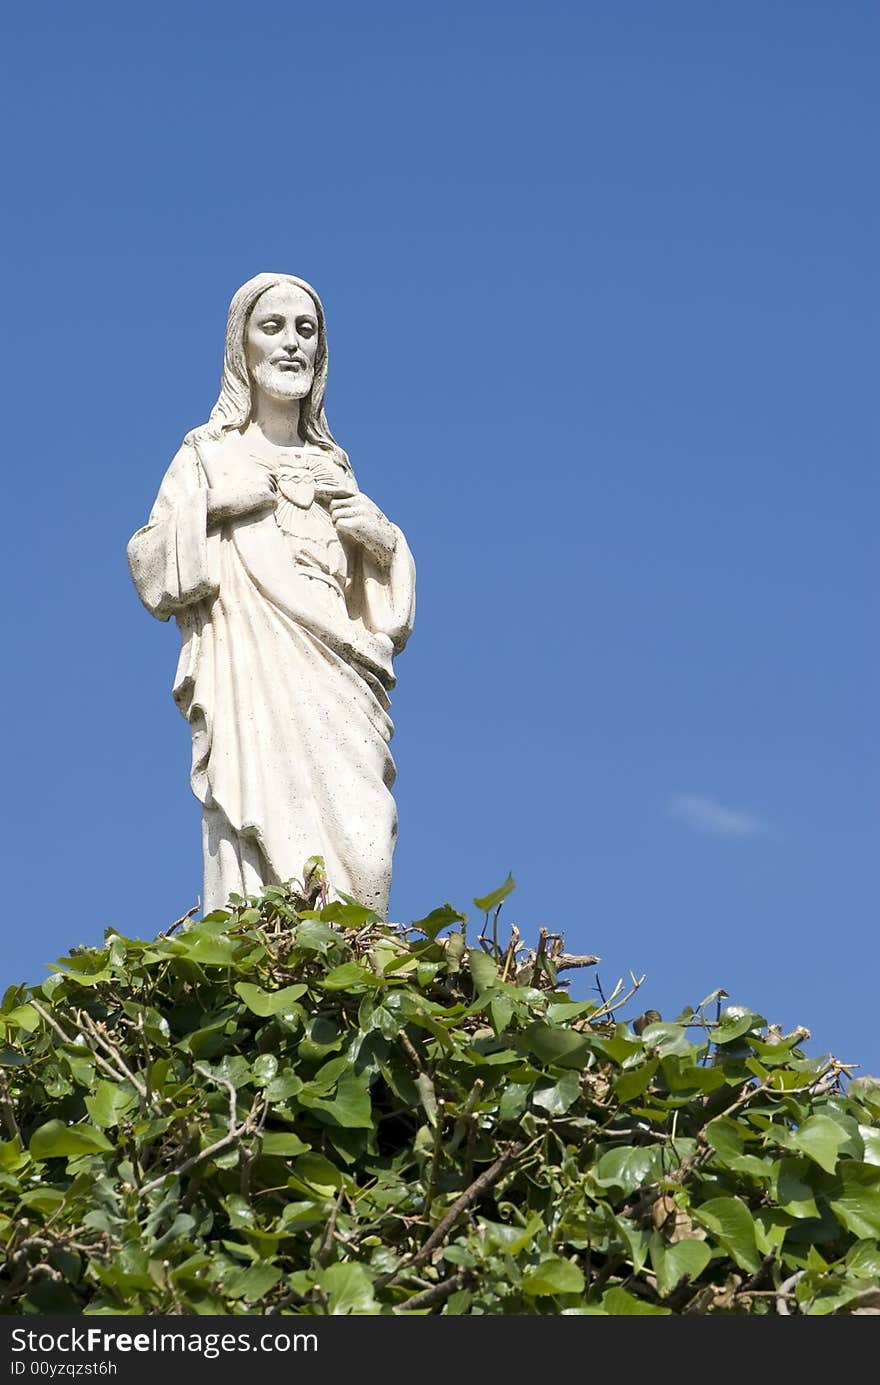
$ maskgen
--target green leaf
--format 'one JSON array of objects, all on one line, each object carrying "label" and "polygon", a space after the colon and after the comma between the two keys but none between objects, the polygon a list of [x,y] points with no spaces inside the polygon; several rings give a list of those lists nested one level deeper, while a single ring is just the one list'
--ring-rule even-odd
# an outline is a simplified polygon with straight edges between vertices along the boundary
[{"label": "green leaf", "polygon": [[829,1200],[832,1211],[839,1222],[857,1237],[867,1239],[880,1239],[880,1168],[860,1162],[848,1160],[841,1162],[834,1191]]},{"label": "green leaf", "polygon": [[348,962],[339,965],[330,970],[319,983],[324,989],[334,991],[355,990],[375,987],[381,984],[380,979],[369,969],[355,962]]},{"label": "green leaf", "polygon": [[332,947],[341,945],[345,941],[334,929],[314,918],[303,919],[297,926],[295,933],[295,944],[298,949],[326,953]]},{"label": "green leaf", "polygon": [[343,1036],[337,1019],[333,1015],[319,1014],[314,1016],[309,1025],[307,1037],[301,1040],[298,1047],[299,1056],[306,1061],[317,1060],[340,1048],[343,1042]]},{"label": "green leaf", "polygon": [[350,929],[359,929],[370,923],[380,922],[380,916],[374,911],[354,901],[349,896],[342,901],[337,900],[332,902],[322,910],[320,915],[322,922],[330,923]]},{"label": "green leaf", "polygon": [[270,1132],[264,1134],[262,1138],[262,1153],[273,1156],[292,1157],[301,1155],[307,1152],[310,1146],[293,1133],[281,1132]]},{"label": "green leaf", "polygon": [[602,1155],[592,1171],[593,1180],[601,1187],[617,1187],[627,1195],[656,1181],[662,1174],[662,1150],[656,1146],[623,1146],[608,1151]]},{"label": "green leaf", "polygon": [[451,933],[445,941],[445,958],[447,971],[451,974],[457,974],[460,970],[466,947],[464,931],[456,931]]},{"label": "green leaf", "polygon": [[310,1095],[325,1096],[334,1090],[341,1077],[350,1071],[350,1061],[348,1055],[343,1054],[325,1062],[314,1075],[306,1088],[306,1093]]},{"label": "green leaf", "polygon": [[862,1102],[871,1107],[880,1114],[880,1077],[867,1076],[862,1078],[855,1079],[850,1085],[849,1094],[852,1099]]},{"label": "green leaf", "polygon": [[513,1014],[513,1002],[506,994],[494,994],[487,1004],[490,1018],[496,1033],[500,1034],[504,1032],[509,1024]]},{"label": "green leaf", "polygon": [[183,933],[179,936],[183,938],[194,935],[218,937],[229,933],[247,920],[252,923],[259,922],[259,911],[255,910],[248,911],[239,919],[225,911],[219,910],[187,926]]},{"label": "green leaf", "polygon": [[[382,970],[384,976],[400,976],[417,970],[419,965],[418,957],[414,953],[405,952],[390,956],[389,961],[383,961]],[[381,950],[376,948],[377,954]]]},{"label": "green leaf", "polygon": [[290,1097],[298,1094],[304,1086],[302,1079],[289,1069],[285,1069],[270,1080],[265,1092],[266,1098],[273,1103],[287,1101]]},{"label": "green leaf", "polygon": [[[233,927],[236,921],[235,915],[229,911],[218,909],[202,917],[198,922],[198,927],[207,932],[210,928],[222,933]],[[189,932],[194,925],[190,925]]]},{"label": "green leaf", "polygon": [[522,1292],[530,1297],[546,1296],[562,1293],[583,1293],[585,1285],[583,1273],[575,1264],[561,1257],[551,1256],[544,1259],[535,1267],[524,1273],[521,1284]]},{"label": "green leaf", "polygon": [[85,1098],[86,1109],[95,1125],[100,1127],[107,1128],[117,1125],[122,1117],[128,1113],[136,1103],[136,1098],[133,1092],[116,1083],[100,1079],[93,1093]]},{"label": "green leaf", "polygon": [[616,1080],[615,1087],[618,1099],[622,1103],[626,1103],[641,1095],[646,1091],[655,1075],[659,1066],[659,1058],[653,1058],[635,1067],[624,1070]]},{"label": "green leaf", "polygon": [[214,1070],[217,1076],[230,1083],[237,1089],[251,1081],[252,1077],[252,1067],[241,1054],[232,1054],[224,1056]]},{"label": "green leaf", "polygon": [[717,1066],[702,1066],[695,1063],[691,1055],[685,1057],[670,1052],[662,1058],[661,1063],[664,1078],[671,1092],[701,1092],[706,1094],[725,1085],[725,1077],[723,1071]]},{"label": "green leaf", "polygon": [[48,1187],[43,1187],[24,1192],[19,1200],[21,1206],[39,1211],[45,1215],[51,1215],[64,1205],[65,1199],[64,1193],[59,1189]]},{"label": "green leaf", "polygon": [[253,1077],[259,1085],[268,1085],[276,1076],[278,1068],[278,1060],[274,1053],[265,1053],[256,1058],[252,1066]]},{"label": "green leaf", "polygon": [[55,1118],[45,1123],[35,1131],[28,1145],[29,1152],[34,1159],[40,1160],[59,1157],[71,1157],[102,1152],[112,1152],[113,1146],[103,1133],[92,1126],[83,1124],[69,1125]]},{"label": "green leaf", "polygon": [[69,971],[52,966],[52,970],[57,972],[59,980],[64,980],[76,986],[83,987],[95,987],[112,979],[112,973],[109,968],[91,973],[87,972],[81,972],[74,970]]},{"label": "green leaf", "polygon": [[880,1284],[880,1248],[875,1241],[860,1241],[850,1249],[846,1257],[846,1263],[850,1271],[859,1277],[871,1279]]},{"label": "green leaf", "polygon": [[731,1006],[725,1008],[721,1015],[719,1024],[712,1028],[711,1035],[712,1042],[718,1045],[723,1045],[733,1042],[747,1034],[750,1030],[758,1028],[765,1022],[762,1017],[750,1010],[739,1006]]},{"label": "green leaf", "polygon": [[282,1271],[264,1262],[248,1268],[238,1269],[224,1279],[223,1284],[224,1291],[233,1299],[242,1299],[247,1302],[253,1303],[264,1297],[282,1279]]},{"label": "green leaf", "polygon": [[498,976],[498,969],[496,961],[488,954],[478,949],[468,949],[469,965],[475,988],[478,993],[482,993],[496,981]]},{"label": "green leaf", "polygon": [[596,1035],[592,1036],[592,1042],[597,1051],[610,1058],[617,1064],[622,1064],[629,1059],[634,1059],[638,1055],[644,1059],[649,1057],[640,1038],[634,1038],[628,1033],[625,1025],[619,1024],[613,1036]]},{"label": "green leaf", "polygon": [[547,1006],[546,1017],[551,1023],[559,1023],[566,1024],[595,1012],[600,1007],[598,1002],[593,1000],[579,1001],[569,998],[558,1000]]},{"label": "green leaf", "polygon": [[299,1157],[295,1166],[295,1173],[307,1184],[321,1193],[333,1194],[343,1183],[343,1177],[339,1170],[325,1157],[315,1152]]},{"label": "green leaf", "polygon": [[323,1271],[320,1278],[321,1287],[327,1296],[331,1315],[355,1315],[374,1314],[377,1309],[371,1278],[363,1265],[353,1262],[333,1264]]},{"label": "green leaf", "polygon": [[756,1212],[754,1221],[756,1241],[759,1252],[764,1256],[771,1254],[776,1255],[780,1250],[790,1227],[794,1224],[791,1216],[771,1208],[761,1208]]},{"label": "green leaf", "polygon": [[292,1225],[303,1226],[326,1220],[325,1213],[325,1205],[323,1201],[307,1200],[302,1200],[294,1202],[287,1202],[282,1210],[281,1219],[282,1226]]},{"label": "green leaf", "polygon": [[880,1128],[867,1126],[859,1123],[858,1130],[863,1142],[864,1154],[864,1162],[880,1167]]},{"label": "green leaf", "polygon": [[819,1214],[815,1198],[816,1190],[809,1181],[811,1173],[815,1172],[814,1165],[805,1159],[783,1158],[776,1168],[776,1182],[774,1194],[783,1211],[790,1216],[797,1218],[816,1218]]},{"label": "green leaf", "polygon": [[705,1241],[689,1238],[667,1245],[657,1233],[651,1239],[651,1262],[657,1278],[658,1287],[664,1296],[669,1293],[685,1278],[692,1281],[698,1278],[710,1261],[712,1253],[711,1248]]},{"label": "green leaf", "polygon": [[[479,1219],[480,1230],[486,1244],[489,1248],[502,1250],[505,1254],[516,1255],[532,1243],[543,1228],[543,1218],[538,1214],[530,1218],[526,1226],[495,1222],[484,1218]],[[444,1254],[444,1258],[451,1259],[448,1249]]]},{"label": "green leaf", "polygon": [[24,1167],[28,1162],[28,1156],[22,1151],[18,1138],[7,1141],[0,1141],[0,1171],[14,1172]]},{"label": "green leaf", "polygon": [[39,1028],[41,1021],[39,1014],[30,1004],[24,1004],[13,1009],[2,1017],[6,1023],[16,1025],[31,1034]]},{"label": "green leaf", "polygon": [[568,1067],[582,1068],[589,1050],[589,1041],[585,1036],[569,1029],[555,1027],[536,1020],[527,1028],[522,1036],[522,1040],[527,1049],[546,1064]]},{"label": "green leaf", "polygon": [[354,1129],[372,1127],[373,1119],[367,1074],[360,1075],[350,1072],[339,1079],[334,1099],[312,1098],[305,1088],[298,1098],[300,1105],[325,1113],[336,1124],[344,1128]]},{"label": "green leaf", "polygon": [[[377,1029],[386,1039],[391,1040],[398,1037],[401,1029],[401,1018],[400,1013],[390,1009],[388,1005],[374,1004],[372,995],[365,995],[362,1004],[364,1018],[359,1014],[359,1020],[362,1029]],[[394,993],[388,997],[389,1001],[394,998]]]},{"label": "green leaf", "polygon": [[433,940],[443,928],[457,922],[466,923],[467,916],[459,912],[448,903],[434,910],[424,918],[414,922],[413,927],[424,933],[429,939]]},{"label": "green leaf", "polygon": [[839,1148],[847,1142],[847,1133],[835,1121],[824,1115],[809,1116],[793,1135],[793,1145],[817,1163],[827,1172],[833,1174],[837,1165]]},{"label": "green leaf", "polygon": [[230,966],[235,960],[236,954],[241,948],[241,941],[224,935],[215,936],[212,929],[203,929],[198,925],[193,925],[176,939],[170,942],[170,950],[204,966]]},{"label": "green leaf", "polygon": [[719,1117],[709,1122],[706,1128],[706,1134],[710,1143],[723,1160],[736,1157],[743,1153],[745,1142],[745,1131],[736,1121],[727,1117]]},{"label": "green leaf", "polygon": [[693,1058],[697,1048],[688,1039],[686,1030],[681,1026],[675,1024],[662,1022],[653,1022],[645,1027],[641,1035],[642,1042],[646,1048],[655,1050],[661,1057],[671,1054],[677,1054]]},{"label": "green leaf", "polygon": [[529,1088],[524,1084],[511,1082],[502,1092],[499,1104],[499,1117],[502,1122],[518,1121],[525,1110],[529,1095]]},{"label": "green leaf", "polygon": [[483,897],[475,897],[474,902],[475,906],[480,910],[488,913],[500,904],[513,892],[516,885],[510,873],[504,883],[495,890]]},{"label": "green leaf", "polygon": [[580,1078],[577,1072],[569,1071],[563,1074],[553,1085],[536,1087],[533,1093],[534,1104],[545,1109],[550,1115],[559,1116],[569,1110],[580,1094]]},{"label": "green leaf", "polygon": [[606,1313],[613,1315],[670,1315],[670,1309],[649,1303],[642,1299],[638,1298],[618,1286],[607,1290],[602,1299],[602,1305]]},{"label": "green leaf", "polygon": [[719,1197],[690,1208],[691,1217],[711,1232],[722,1247],[734,1260],[739,1267],[753,1273],[760,1267],[761,1257],[758,1252],[751,1213],[739,1197]]},{"label": "green leaf", "polygon": [[274,991],[268,991],[257,985],[245,982],[237,982],[234,989],[251,1012],[261,1017],[268,1017],[283,1013],[308,990],[306,984],[296,984]]},{"label": "green leaf", "polygon": [[32,1060],[28,1055],[16,1051],[8,1047],[0,1048],[0,1067],[18,1068],[27,1066]]}]

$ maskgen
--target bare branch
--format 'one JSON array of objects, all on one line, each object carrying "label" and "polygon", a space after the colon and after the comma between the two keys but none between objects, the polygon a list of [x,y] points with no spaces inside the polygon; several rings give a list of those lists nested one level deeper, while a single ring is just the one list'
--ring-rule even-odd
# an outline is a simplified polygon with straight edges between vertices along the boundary
[{"label": "bare branch", "polygon": [[86,1031],[113,1061],[122,1075],[133,1085],[144,1105],[148,1104],[147,1090],[144,1084],[129,1068],[117,1046],[111,1042],[107,1034],[105,1026],[95,1021],[86,1012],[80,1012],[82,1016],[83,1027]]},{"label": "bare branch", "polygon": [[438,1099],[430,1173],[426,1189],[424,1201],[424,1215],[427,1216],[436,1193],[441,1154],[444,1119],[444,1103],[442,1099]]},{"label": "bare branch", "polygon": [[401,1029],[398,1037],[402,1046],[419,1073],[422,1074],[424,1069],[417,1051],[405,1031]]},{"label": "bare branch", "polygon": [[232,1082],[228,1079],[213,1073],[204,1064],[194,1063],[194,1070],[198,1072],[208,1080],[213,1082],[217,1085],[226,1087],[229,1095],[228,1133],[232,1134],[237,1129],[237,1092]]},{"label": "bare branch", "polygon": [[539,939],[537,948],[534,955],[531,979],[533,987],[537,985],[539,979],[543,969],[543,963],[548,937],[548,930],[542,927],[539,933]]},{"label": "bare branch", "polygon": [[484,1084],[483,1079],[477,1078],[474,1083],[468,1095],[465,1105],[457,1119],[448,1147],[448,1153],[452,1154],[457,1150],[472,1119],[473,1114],[483,1094]]},{"label": "bare branch", "polygon": [[787,1301],[806,1271],[798,1271],[782,1282],[776,1292],[776,1307],[777,1315],[791,1316]]},{"label": "bare branch", "polygon": [[414,1296],[394,1309],[394,1313],[404,1313],[416,1311],[432,1307],[443,1302],[455,1292],[462,1287],[467,1277],[467,1271],[460,1271],[450,1277]]},{"label": "bare branch", "polygon": [[179,918],[175,921],[165,930],[159,933],[158,937],[170,937],[177,929],[181,927],[199,912],[201,906],[201,902],[198,896],[195,905]]},{"label": "bare branch", "polygon": [[261,1100],[257,1096],[248,1116],[242,1124],[233,1128],[223,1137],[210,1146],[185,1161],[176,1168],[168,1170],[140,1188],[139,1193],[143,1195],[157,1188],[169,1177],[181,1177],[199,1164],[211,1158],[242,1139],[245,1135],[255,1132]]},{"label": "bare branch", "polygon": [[600,956],[587,954],[581,955],[566,953],[562,952],[554,960],[557,971],[591,967],[599,964],[602,960]]},{"label": "bare branch", "polygon": [[336,1197],[317,1252],[315,1258],[318,1265],[322,1267],[326,1266],[331,1258],[337,1218],[344,1198],[344,1188],[340,1187]]},{"label": "bare branch", "polygon": [[14,1109],[5,1074],[0,1071],[0,1114],[9,1139],[20,1139],[21,1137],[18,1125],[15,1116]]},{"label": "bare branch", "polygon": [[393,1272],[378,1279],[375,1287],[380,1288],[399,1279],[405,1274],[413,1271],[430,1258],[433,1251],[444,1241],[462,1213],[498,1180],[507,1170],[512,1162],[523,1152],[524,1146],[520,1143],[511,1143],[503,1152],[500,1157],[471,1183],[453,1204],[421,1247],[412,1258]]},{"label": "bare branch", "polygon": [[[67,1033],[48,1011],[43,1008],[35,999],[31,998],[29,1002],[41,1017],[58,1036],[65,1045],[71,1046],[75,1045],[75,1039]],[[92,1044],[88,1043],[87,1045],[92,1057],[98,1066],[115,1082],[124,1081],[124,1076],[121,1072],[114,1068],[97,1052]],[[73,1021],[75,1029],[88,1040],[84,1030]]]}]

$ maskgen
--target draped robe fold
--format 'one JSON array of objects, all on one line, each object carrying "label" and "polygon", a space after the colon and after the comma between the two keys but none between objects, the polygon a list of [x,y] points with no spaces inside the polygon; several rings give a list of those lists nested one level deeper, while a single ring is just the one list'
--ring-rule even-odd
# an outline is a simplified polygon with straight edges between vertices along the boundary
[{"label": "draped robe fold", "polygon": [[191,787],[203,806],[204,911],[226,906],[230,892],[249,894],[263,885],[301,877],[304,863],[313,855],[323,856],[332,890],[349,894],[385,916],[397,828],[388,693],[394,684],[392,654],[402,649],[411,631],[414,611],[414,563],[402,532],[396,528],[396,549],[387,570],[357,544],[343,543],[345,576],[336,583],[300,562],[271,510],[209,526],[207,488],[223,483],[243,484],[266,472],[243,450],[239,433],[214,441],[185,442],[166,473],[148,522],[127,545],[130,571],[143,604],[160,621],[175,616],[183,640],[172,693],[192,732]]}]

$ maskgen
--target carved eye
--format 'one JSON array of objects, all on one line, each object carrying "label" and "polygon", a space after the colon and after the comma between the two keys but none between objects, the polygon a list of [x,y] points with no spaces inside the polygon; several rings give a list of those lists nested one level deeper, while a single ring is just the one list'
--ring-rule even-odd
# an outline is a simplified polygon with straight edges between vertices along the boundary
[{"label": "carved eye", "polygon": [[272,334],[276,333],[280,330],[281,324],[278,319],[267,319],[260,324],[261,328],[265,333]]},{"label": "carved eye", "polygon": [[300,334],[306,337],[312,337],[316,331],[316,324],[310,319],[301,319],[297,325]]}]

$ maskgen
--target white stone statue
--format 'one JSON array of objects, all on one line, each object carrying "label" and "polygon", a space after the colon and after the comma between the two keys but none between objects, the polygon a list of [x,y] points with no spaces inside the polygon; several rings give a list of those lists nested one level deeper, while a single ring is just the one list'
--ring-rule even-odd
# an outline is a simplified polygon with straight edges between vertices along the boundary
[{"label": "white stone statue", "polygon": [[207,423],[188,434],[164,477],[148,523],[129,540],[128,559],[135,586],[148,611],[162,621],[175,616],[183,642],[173,694],[192,731],[192,789],[203,806],[204,910],[226,907],[230,893],[249,894],[268,884],[301,877],[304,864],[313,854],[323,856],[331,889],[348,894],[386,915],[397,824],[388,693],[393,684],[392,655],[402,649],[412,629],[415,591],[414,563],[403,534],[358,488],[348,457],[329,431],[324,410],[328,355],[324,315],[319,297],[307,283],[290,275],[261,274],[241,286],[230,304],[221,392]]}]

